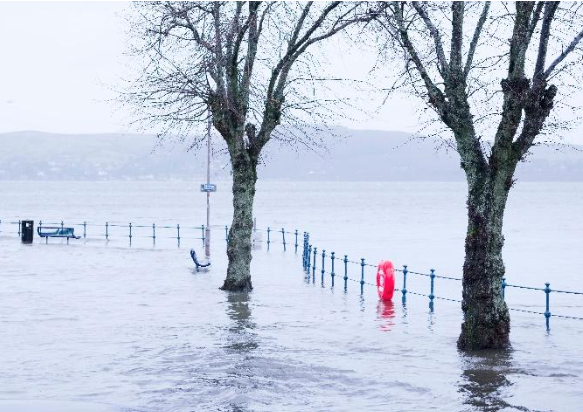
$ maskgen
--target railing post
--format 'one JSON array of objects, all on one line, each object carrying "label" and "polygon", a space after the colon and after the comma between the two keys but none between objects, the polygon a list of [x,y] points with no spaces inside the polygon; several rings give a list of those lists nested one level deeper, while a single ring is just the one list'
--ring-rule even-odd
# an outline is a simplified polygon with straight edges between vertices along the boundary
[{"label": "railing post", "polygon": [[546,326],[548,332],[550,329],[550,319],[551,315],[550,308],[550,294],[551,290],[550,287],[550,283],[545,283],[545,287],[544,291],[546,296],[546,302],[545,311],[544,315],[546,320]]},{"label": "railing post", "polygon": [[83,224],[84,228],[83,237],[85,240],[86,236],[86,228],[87,224],[85,220]]},{"label": "railing post", "polygon": [[306,248],[307,239],[307,235],[305,231],[303,234],[303,245],[302,258],[302,262],[304,271],[305,271],[306,265],[306,254],[307,246]]},{"label": "railing post", "polygon": [[407,274],[408,272],[407,265],[403,265],[403,278],[402,297],[402,303],[404,304],[406,303],[407,285],[406,287],[407,281]]},{"label": "railing post", "polygon": [[229,239],[228,236],[228,227],[229,226],[225,225],[225,239],[227,243]]},{"label": "railing post", "polygon": [[434,297],[435,299],[434,292],[434,282],[435,276],[434,269],[430,269],[431,274],[430,275],[431,284],[430,291],[429,299],[430,299],[429,305],[430,311],[433,311],[434,307]]},{"label": "railing post", "polygon": [[281,229],[283,245],[284,253],[286,250],[286,246],[285,233],[284,228]]},{"label": "railing post", "polygon": [[334,270],[335,256],[335,252],[331,252],[331,286],[334,287],[334,282],[335,274]]},{"label": "railing post", "polygon": [[347,255],[344,255],[344,290],[346,293],[347,289],[347,282],[348,278],[347,273],[347,266],[348,262]]},{"label": "railing post", "polygon": [[295,233],[295,253],[297,253],[298,245],[298,231],[296,228]]},{"label": "railing post", "polygon": [[130,221],[129,226],[129,241],[131,247],[132,241],[132,224]]},{"label": "railing post", "polygon": [[153,232],[153,237],[152,235],[153,241],[153,246],[155,246],[156,240],[156,226],[154,222],[152,226]]},{"label": "railing post", "polygon": [[40,220],[39,223],[39,229],[42,229],[42,220]]},{"label": "railing post", "polygon": [[64,228],[64,223],[65,222],[61,221],[61,230],[65,229]]},{"label": "railing post", "polygon": [[269,252],[270,244],[270,227],[268,227],[267,230],[267,249]]},{"label": "railing post", "polygon": [[311,259],[312,249],[312,245],[309,245],[308,248],[307,259],[307,263],[306,267],[307,273],[309,276],[311,265]]},{"label": "railing post", "polygon": [[308,261],[309,259],[308,254],[308,250],[307,250],[310,243],[309,240],[309,234],[310,233],[306,232],[306,253],[307,259],[306,266],[307,266],[309,262]]},{"label": "railing post", "polygon": [[503,277],[502,280],[502,295],[504,301],[505,299],[505,289],[507,284],[506,281],[505,277]]},{"label": "railing post", "polygon": [[313,250],[313,258],[312,275],[314,281],[315,279],[316,264],[317,252],[317,247],[314,247]]},{"label": "railing post", "polygon": [[201,235],[202,243],[203,247],[205,244],[205,226],[204,223],[201,227],[202,237]]},{"label": "railing post", "polygon": [[306,232],[304,232],[304,242],[302,246],[302,267],[305,271],[306,269]]},{"label": "railing post", "polygon": [[21,230],[21,220],[18,220],[18,235],[20,238]]},{"label": "railing post", "polygon": [[181,225],[177,224],[177,246],[180,247],[180,226]]},{"label": "railing post", "polygon": [[361,295],[363,294],[365,281],[364,280],[364,273],[365,263],[365,259],[361,258],[361,279],[360,283],[361,287]]},{"label": "railing post", "polygon": [[322,284],[324,283],[325,265],[325,259],[326,253],[325,255],[325,250],[322,250],[322,261],[321,276],[321,280]]},{"label": "railing post", "polygon": [[109,227],[108,222],[106,222],[105,227],[105,236],[107,242],[109,237],[108,229]]}]

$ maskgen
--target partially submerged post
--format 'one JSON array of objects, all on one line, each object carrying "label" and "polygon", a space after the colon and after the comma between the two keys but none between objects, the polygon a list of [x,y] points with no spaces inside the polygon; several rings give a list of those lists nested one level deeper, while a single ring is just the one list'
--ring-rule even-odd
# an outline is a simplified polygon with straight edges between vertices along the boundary
[{"label": "partially submerged post", "polygon": [[324,284],[325,266],[325,259],[326,255],[325,250],[322,250],[322,256],[321,275],[321,281],[322,285]]},{"label": "partially submerged post", "polygon": [[408,272],[407,265],[403,265],[403,271],[402,269],[403,277],[403,286],[401,291],[402,293],[402,304],[404,305],[406,304],[407,284],[407,274]]},{"label": "partially submerged post", "polygon": [[335,256],[335,252],[331,252],[331,286],[334,287],[334,279],[335,275],[334,266]]},{"label": "partially submerged post", "polygon": [[434,269],[430,269],[430,289],[429,300],[430,298],[429,307],[431,312],[433,312],[434,308],[434,297],[435,299],[434,290],[435,274],[435,270]]},{"label": "partially submerged post", "polygon": [[210,193],[216,191],[216,185],[210,183],[210,174],[211,152],[211,118],[209,114],[207,125],[207,175],[206,184],[201,185],[201,191],[206,192],[206,230],[203,235],[204,241],[205,257],[209,262],[210,258]]},{"label": "partially submerged post", "polygon": [[551,315],[550,308],[550,295],[551,291],[550,287],[550,283],[545,283],[545,289],[544,287],[545,297],[545,310],[544,314],[546,323],[546,327],[547,331],[550,331],[550,319]]}]

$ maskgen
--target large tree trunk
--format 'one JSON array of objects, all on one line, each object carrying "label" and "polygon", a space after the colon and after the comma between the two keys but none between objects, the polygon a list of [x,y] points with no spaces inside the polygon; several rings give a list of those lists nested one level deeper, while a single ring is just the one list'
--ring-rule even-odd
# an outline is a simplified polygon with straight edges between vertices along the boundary
[{"label": "large tree trunk", "polygon": [[245,150],[241,148],[240,152],[232,156],[233,184],[232,188],[233,198],[233,218],[229,233],[227,248],[228,261],[227,276],[221,289],[231,291],[248,291],[252,289],[250,268],[252,247],[251,242],[253,223],[252,213],[257,175],[256,169],[257,161]]},{"label": "large tree trunk", "polygon": [[496,349],[509,346],[510,320],[509,313],[502,294],[502,281],[505,271],[502,255],[504,239],[502,232],[504,212],[509,189],[512,185],[513,166],[509,166],[506,170],[497,170],[487,167],[474,173],[468,173],[468,225],[465,246],[465,260],[463,270],[463,295],[462,308],[464,315],[461,334],[458,341],[458,348],[465,350]]}]

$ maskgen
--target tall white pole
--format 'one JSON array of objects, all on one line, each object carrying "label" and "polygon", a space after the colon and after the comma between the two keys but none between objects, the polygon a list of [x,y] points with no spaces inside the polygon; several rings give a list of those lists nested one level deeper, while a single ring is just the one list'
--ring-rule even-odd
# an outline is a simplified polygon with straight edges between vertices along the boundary
[{"label": "tall white pole", "polygon": [[[211,192],[207,191],[207,218],[205,236],[205,256],[208,261],[210,258],[210,193]],[[210,173],[211,151],[211,118],[209,113],[209,117],[207,129],[207,185],[210,184]]]}]

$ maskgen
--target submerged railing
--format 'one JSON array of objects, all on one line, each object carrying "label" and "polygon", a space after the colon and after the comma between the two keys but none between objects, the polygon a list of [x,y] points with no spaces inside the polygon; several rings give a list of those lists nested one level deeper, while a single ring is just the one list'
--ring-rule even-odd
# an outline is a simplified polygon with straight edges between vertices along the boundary
[{"label": "submerged railing", "polygon": [[[318,248],[310,243],[310,236],[309,232],[303,232],[302,249],[302,263],[306,277],[311,277],[314,283],[317,273],[321,278],[322,285],[326,276],[330,276],[331,287],[335,287],[336,277],[340,276],[344,291],[348,292],[348,281],[359,284],[360,294],[364,294],[365,285],[376,287],[376,284],[365,281],[365,267],[377,268],[377,265],[369,264],[363,257],[359,261],[349,260],[347,254],[340,258],[333,250],[328,256],[323,248],[319,253]],[[90,231],[101,228],[97,235],[99,239],[109,241],[112,236],[111,228],[123,229],[126,234],[116,233],[123,238],[127,238],[129,246],[132,246],[132,239],[136,237],[152,239],[152,246],[156,246],[156,238],[175,239],[177,248],[181,246],[181,240],[200,240],[205,245],[205,225],[193,226],[144,224],[108,222],[101,224],[88,223],[84,220],[82,223],[50,222],[38,221],[38,227],[47,226],[73,227],[82,228],[82,239],[88,239]],[[430,269],[428,274],[410,270],[407,265],[403,265],[402,269],[395,269],[397,273],[402,273],[402,288],[395,287],[395,292],[401,292],[401,300],[405,305],[408,294],[429,298],[429,309],[432,313],[435,308],[435,300],[447,301],[461,303],[461,300],[447,297],[439,296],[435,294],[437,279],[457,281],[463,281],[458,277],[445,276],[436,274],[434,269]],[[513,311],[541,315],[545,318],[547,330],[550,329],[550,317],[577,320],[583,320],[583,317],[551,313],[550,307],[551,299],[551,293],[583,296],[583,292],[564,290],[550,289],[550,283],[545,283],[545,288],[511,284],[506,282],[506,278],[502,278],[502,293],[505,298],[506,288],[512,288],[535,291],[544,293],[545,301],[545,308],[544,312],[530,310],[513,307],[508,308]],[[300,246],[298,230],[287,231],[283,228],[274,230],[269,227],[264,231],[253,228],[253,233],[266,232],[267,236],[266,243],[267,251],[270,251],[272,244],[281,244],[284,252],[293,246],[293,251],[297,254]],[[407,283],[409,275],[414,275],[429,278],[428,294],[407,289]],[[0,236],[4,233],[21,235],[21,221],[0,221]],[[356,265],[360,272],[360,279],[349,278],[349,265]],[[136,234],[136,229],[151,229],[150,235]],[[184,230],[196,233],[200,229],[201,236],[184,236]],[[228,241],[229,226],[224,226],[224,240]],[[331,267],[327,271],[327,261]],[[3,229],[8,226],[8,230]]]},{"label": "submerged railing", "polygon": [[[377,286],[375,284],[365,281],[365,267],[378,267],[367,263],[365,259],[361,257],[360,262],[349,260],[347,254],[342,258],[336,257],[336,252],[331,252],[328,258],[330,262],[330,271],[325,270],[327,254],[325,250],[318,251],[317,247],[309,243],[309,233],[304,233],[302,261],[304,270],[307,276],[311,275],[314,282],[316,273],[320,274],[323,283],[325,274],[331,276],[331,286],[334,287],[335,277],[339,274],[335,273],[335,263],[339,262],[343,266],[341,274],[345,292],[348,288],[348,280],[360,284],[360,293],[364,294],[364,285]],[[408,293],[429,298],[429,310],[434,311],[434,300],[441,300],[461,303],[461,300],[443,297],[435,295],[436,279],[463,281],[458,277],[437,275],[434,269],[430,269],[430,273],[424,273],[409,270],[407,265],[403,265],[403,269],[395,269],[396,272],[402,273],[402,288],[395,287],[395,291],[401,292],[403,305],[405,304]],[[541,312],[512,307],[508,310],[526,313],[544,315],[547,330],[550,330],[550,318],[552,317],[576,320],[583,320],[583,317],[555,314],[550,312],[550,297],[551,293],[576,295],[583,296],[583,292],[551,289],[550,283],[546,282],[544,288],[510,284],[506,283],[506,278],[502,278],[502,292],[504,298],[506,288],[513,288],[544,292],[545,302],[545,311]],[[408,275],[417,275],[429,278],[429,294],[411,291],[407,289],[407,283]],[[348,264],[360,266],[361,279],[353,279],[348,276]],[[316,268],[320,262],[320,271]]]},{"label": "submerged railing", "polygon": [[[205,225],[197,226],[183,225],[177,224],[173,225],[145,224],[141,223],[137,224],[132,222],[124,223],[107,221],[103,224],[95,223],[89,223],[86,221],[73,223],[62,220],[59,222],[48,222],[39,220],[37,228],[42,230],[43,227],[72,227],[76,229],[81,229],[82,233],[79,232],[75,233],[83,239],[100,239],[108,241],[115,237],[117,239],[127,239],[130,247],[134,238],[146,238],[152,240],[152,246],[156,246],[156,239],[172,239],[176,241],[176,246],[180,248],[182,240],[201,240],[204,246],[206,237]],[[4,221],[0,220],[0,236],[3,234],[14,234],[21,235],[21,221]],[[228,240],[228,226],[225,226],[225,240]],[[200,237],[191,235],[194,233],[200,231]],[[143,234],[147,231],[150,234]],[[8,226],[8,230],[3,229]],[[118,229],[118,233],[113,231]]]}]

